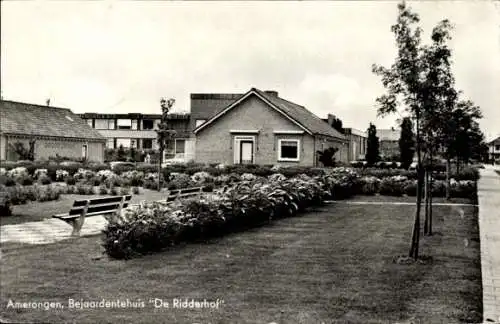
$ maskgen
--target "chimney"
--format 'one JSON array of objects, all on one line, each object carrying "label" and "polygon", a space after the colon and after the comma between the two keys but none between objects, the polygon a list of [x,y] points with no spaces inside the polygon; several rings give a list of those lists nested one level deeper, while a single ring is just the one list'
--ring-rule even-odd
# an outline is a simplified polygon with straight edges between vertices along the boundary
[{"label": "chimney", "polygon": [[46,105],[49,106],[50,106],[50,98],[46,99]]},{"label": "chimney", "polygon": [[332,114],[328,114],[327,118],[328,120],[328,124],[331,125],[332,125],[334,119],[336,119],[336,116]]},{"label": "chimney", "polygon": [[276,97],[278,97],[278,92],[273,90],[265,90],[264,92],[269,95]]}]

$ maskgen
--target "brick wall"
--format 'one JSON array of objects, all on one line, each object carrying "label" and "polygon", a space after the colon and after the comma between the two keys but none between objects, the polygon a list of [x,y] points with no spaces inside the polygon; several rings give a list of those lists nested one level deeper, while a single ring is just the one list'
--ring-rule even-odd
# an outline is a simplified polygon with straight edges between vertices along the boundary
[{"label": "brick wall", "polygon": [[399,149],[399,145],[398,141],[393,141],[383,140],[379,142],[379,148],[380,156],[383,157],[389,158],[395,155],[399,155],[400,154]]},{"label": "brick wall", "polygon": [[[268,106],[255,96],[252,96],[217,120],[214,124],[209,126],[198,133],[196,137],[195,156],[197,162],[206,163],[218,163],[233,164],[234,160],[234,136],[254,135],[256,138],[254,149],[254,160],[256,164],[313,165],[315,158],[315,141],[313,137],[305,133],[301,135],[279,134],[274,134],[273,131],[303,131],[299,127]],[[278,162],[278,138],[296,138],[300,139],[300,145],[301,149],[300,154],[301,158],[299,162]],[[231,134],[229,130],[259,130],[259,134]]]},{"label": "brick wall", "polygon": [[[88,144],[88,158],[90,161],[101,162],[104,160],[104,151],[105,143],[95,142],[86,142],[83,138],[82,140],[64,139],[45,139],[37,138],[35,145],[35,159],[46,159],[57,155],[65,157],[80,158],[82,157],[82,148],[84,144]],[[7,139],[7,145],[10,143],[19,142],[23,143],[26,148],[29,148],[29,139],[25,138],[9,137]],[[17,159],[16,154],[6,147],[6,153],[7,159],[12,160]]]}]

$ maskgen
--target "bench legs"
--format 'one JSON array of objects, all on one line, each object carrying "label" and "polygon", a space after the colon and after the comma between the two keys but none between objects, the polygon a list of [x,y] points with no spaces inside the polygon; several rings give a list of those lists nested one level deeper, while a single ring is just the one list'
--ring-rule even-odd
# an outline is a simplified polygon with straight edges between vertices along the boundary
[{"label": "bench legs", "polygon": [[88,209],[91,200],[87,200],[87,202],[82,213],[80,214],[78,218],[70,219],[65,221],[71,225],[72,225],[73,229],[71,236],[75,237],[79,237],[81,229],[83,226]]},{"label": "bench legs", "polygon": [[83,225],[85,218],[80,216],[81,217],[74,219],[66,221],[71,225],[72,225],[73,229],[71,236],[78,237],[80,236],[81,229],[83,226]]}]

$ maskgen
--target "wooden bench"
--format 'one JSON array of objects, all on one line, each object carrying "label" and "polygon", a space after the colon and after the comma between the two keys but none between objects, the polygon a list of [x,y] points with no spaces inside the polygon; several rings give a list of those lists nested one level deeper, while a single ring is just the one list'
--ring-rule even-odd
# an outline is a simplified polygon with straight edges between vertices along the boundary
[{"label": "wooden bench", "polygon": [[166,200],[167,203],[171,203],[179,199],[191,198],[196,197],[200,198],[203,192],[203,187],[193,187],[191,188],[177,189],[173,190],[169,190]]},{"label": "wooden bench", "polygon": [[52,215],[53,218],[60,219],[72,225],[73,229],[72,236],[79,236],[82,227],[87,216],[93,216],[111,214],[120,215],[122,209],[127,207],[130,202],[132,195],[126,195],[124,196],[118,196],[99,198],[84,200],[75,200],[72,207],[68,213]]}]

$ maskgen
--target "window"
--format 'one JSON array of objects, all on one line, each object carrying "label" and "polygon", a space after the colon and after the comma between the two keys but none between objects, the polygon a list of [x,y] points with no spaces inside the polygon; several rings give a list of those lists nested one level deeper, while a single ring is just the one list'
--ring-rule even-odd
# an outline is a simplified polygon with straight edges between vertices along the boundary
[{"label": "window", "polygon": [[88,148],[87,144],[83,144],[85,145],[82,145],[82,158],[86,160],[88,156]]},{"label": "window", "polygon": [[121,146],[123,146],[125,148],[129,148],[131,144],[131,140],[128,138],[117,138],[116,145],[117,149],[118,148]]},{"label": "window", "polygon": [[153,145],[153,140],[151,139],[143,139],[142,142],[142,148],[145,149],[152,149]]},{"label": "window", "polygon": [[153,120],[149,120],[147,119],[142,121],[143,122],[142,129],[145,130],[153,130],[154,128],[154,124]]},{"label": "window", "polygon": [[114,145],[115,141],[114,138],[108,138],[107,140],[106,147],[109,148],[115,148]]},{"label": "window", "polygon": [[195,122],[195,126],[196,128],[200,126],[201,125],[206,122],[206,119],[196,119]]},{"label": "window", "polygon": [[185,153],[185,140],[183,139],[176,139],[175,144],[175,152],[176,154],[183,153],[181,154]]},{"label": "window", "polygon": [[108,129],[108,120],[106,119],[96,119],[95,122],[95,129]]},{"label": "window", "polygon": [[132,125],[132,121],[129,119],[118,119],[117,122],[118,129],[131,129]]},{"label": "window", "polygon": [[130,147],[137,148],[137,139],[131,139],[130,142]]},{"label": "window", "polygon": [[88,119],[86,120],[88,125],[91,127],[93,127],[93,120],[92,119]]},{"label": "window", "polygon": [[296,139],[280,139],[278,142],[278,148],[279,146],[278,155],[278,160],[281,161],[299,161],[300,159],[300,140]]},{"label": "window", "polygon": [[131,123],[131,129],[133,130],[137,130],[138,122],[137,120],[132,120]]},{"label": "window", "polygon": [[109,121],[108,119],[108,129],[115,129],[115,121],[114,119],[110,119]]},{"label": "window", "polygon": [[495,150],[500,150],[500,145],[495,145]]}]

